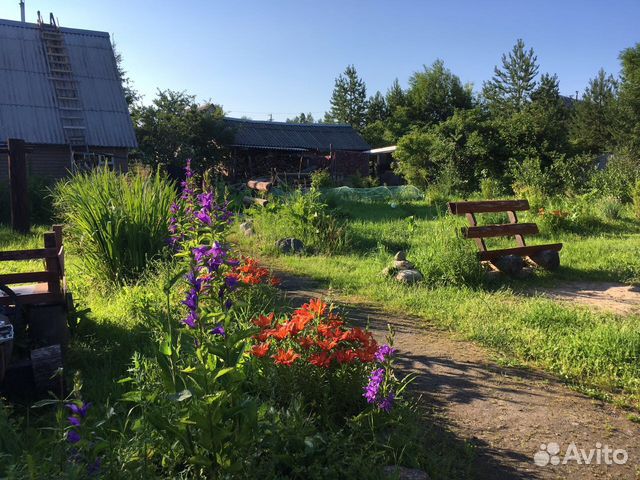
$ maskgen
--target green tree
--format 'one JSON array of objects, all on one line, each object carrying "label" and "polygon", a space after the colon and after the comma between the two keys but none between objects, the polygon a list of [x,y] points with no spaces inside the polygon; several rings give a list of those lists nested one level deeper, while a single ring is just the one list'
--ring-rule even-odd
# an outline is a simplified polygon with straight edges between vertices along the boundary
[{"label": "green tree", "polygon": [[366,87],[365,83],[358,75],[354,66],[350,65],[345,70],[343,74],[336,78],[334,88],[330,102],[331,108],[329,115],[324,118],[331,121],[349,124],[359,131],[363,128],[366,122],[367,104]]},{"label": "green tree", "polygon": [[299,115],[294,117],[290,119],[288,118],[286,119],[286,123],[311,124],[315,123],[314,116],[310,113],[304,114],[306,113],[302,112]]},{"label": "green tree", "polygon": [[571,119],[570,130],[571,143],[582,152],[600,153],[610,150],[613,144],[613,132],[616,114],[616,103],[618,86],[616,81],[612,75],[608,75],[602,68],[595,78],[591,79],[582,97],[581,101],[577,102]]},{"label": "green tree", "polygon": [[502,67],[495,66],[493,78],[483,84],[483,95],[490,107],[499,110],[521,111],[528,102],[537,85],[536,80],[539,68],[537,64],[537,58],[532,49],[526,50],[523,39],[519,38],[509,54],[503,54],[501,59]]},{"label": "green tree", "polygon": [[392,114],[398,107],[406,107],[407,103],[407,99],[406,92],[402,88],[399,83],[397,77],[392,84],[392,85],[387,91],[385,98],[386,103],[388,111]]},{"label": "green tree", "polygon": [[461,109],[472,108],[472,97],[470,88],[465,88],[458,77],[445,67],[443,60],[436,60],[430,67],[424,66],[424,70],[413,74],[410,79],[407,95],[410,117],[413,122],[423,126],[441,122],[453,115],[455,109]]},{"label": "green tree", "polygon": [[377,91],[375,95],[371,96],[368,101],[367,120],[367,124],[374,123],[372,122],[381,121],[383,122],[388,118],[389,114],[385,98],[380,91]]},{"label": "green tree", "polygon": [[619,105],[620,119],[619,131],[617,138],[620,147],[628,150],[631,155],[640,157],[640,42],[633,47],[627,48],[621,52],[620,57],[622,69],[620,86]]},{"label": "green tree", "polygon": [[233,132],[224,125],[223,118],[224,114],[221,106],[210,104],[200,107],[195,103],[195,97],[184,92],[165,90],[159,90],[151,105],[138,105],[133,108],[132,117],[139,146],[138,153],[142,161],[153,166],[166,165],[173,172],[182,167],[188,158],[192,159],[195,167],[201,169],[221,166],[227,157],[227,151],[224,146],[232,140]]}]

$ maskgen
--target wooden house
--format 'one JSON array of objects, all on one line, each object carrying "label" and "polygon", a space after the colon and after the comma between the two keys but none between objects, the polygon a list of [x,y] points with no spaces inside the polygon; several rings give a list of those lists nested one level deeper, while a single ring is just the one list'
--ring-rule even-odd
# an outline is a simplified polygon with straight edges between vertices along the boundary
[{"label": "wooden house", "polygon": [[[51,178],[61,178],[74,169],[101,164],[106,164],[121,170],[126,170],[129,150],[137,146],[136,139],[109,35],[104,32],[57,27],[52,15],[49,22],[29,23],[0,19],[0,145],[10,138],[22,139],[29,145],[28,166],[30,175]],[[0,180],[7,178],[7,156],[0,153]]]}]

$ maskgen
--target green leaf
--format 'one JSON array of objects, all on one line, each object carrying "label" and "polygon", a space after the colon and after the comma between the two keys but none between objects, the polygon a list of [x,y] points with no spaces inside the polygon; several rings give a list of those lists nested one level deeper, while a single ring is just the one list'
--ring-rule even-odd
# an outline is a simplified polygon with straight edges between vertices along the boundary
[{"label": "green leaf", "polygon": [[192,394],[190,390],[186,389],[185,390],[169,396],[169,399],[173,401],[180,402],[184,401],[192,397]]}]

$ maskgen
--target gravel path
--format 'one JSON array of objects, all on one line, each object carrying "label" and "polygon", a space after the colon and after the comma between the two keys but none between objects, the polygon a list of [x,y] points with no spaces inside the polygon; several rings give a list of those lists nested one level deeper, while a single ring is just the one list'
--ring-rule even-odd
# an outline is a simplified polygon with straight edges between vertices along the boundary
[{"label": "gravel path", "polygon": [[[349,302],[309,279],[284,275],[282,287],[293,304],[298,305],[312,298],[322,298],[343,307],[354,324],[368,325],[379,340],[383,340],[387,332],[387,322],[396,330],[395,345],[401,351],[399,362],[404,371],[418,373],[413,388],[447,425],[458,439],[475,446],[478,453],[473,468],[477,479],[640,479],[640,425],[629,421],[626,413],[608,404],[593,400],[569,389],[553,377],[537,371],[501,367],[491,361],[489,352],[474,343],[456,340],[448,333],[424,327],[421,319],[391,315],[374,305]],[[564,455],[572,442],[588,456],[590,450],[596,449],[589,465],[572,459],[562,465]],[[605,445],[627,451],[628,459],[624,465],[605,465]],[[555,458],[540,451],[542,445],[553,453],[557,443],[561,464],[553,465]],[[539,462],[551,460],[547,466],[539,466],[533,460],[537,452]],[[602,460],[597,464],[598,454]]]}]

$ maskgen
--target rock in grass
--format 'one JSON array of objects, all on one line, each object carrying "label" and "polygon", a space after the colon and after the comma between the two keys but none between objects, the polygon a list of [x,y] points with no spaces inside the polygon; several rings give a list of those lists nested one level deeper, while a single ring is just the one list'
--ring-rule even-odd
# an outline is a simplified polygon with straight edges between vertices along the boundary
[{"label": "rock in grass", "polygon": [[250,237],[255,235],[255,233],[253,229],[253,225],[251,221],[247,221],[240,224],[239,227],[241,231],[245,236],[249,236]]},{"label": "rock in grass", "polygon": [[304,247],[303,242],[298,239],[294,238],[285,238],[277,241],[276,246],[280,252],[285,253],[299,253],[303,251]]},{"label": "rock in grass", "polygon": [[413,269],[409,269],[405,270],[402,270],[397,273],[395,277],[396,280],[402,283],[411,284],[421,281],[423,279],[423,275],[417,270]]},{"label": "rock in grass", "polygon": [[406,253],[403,251],[399,251],[395,254],[394,259],[396,261],[402,261],[406,260]]},{"label": "rock in grass", "polygon": [[492,270],[488,270],[483,273],[485,280],[491,283],[492,282],[496,282],[502,279],[503,277],[503,273],[499,271]]},{"label": "rock in grass", "polygon": [[399,466],[387,466],[383,468],[383,472],[384,478],[392,479],[407,480],[431,480],[427,473],[421,470],[415,469]]},{"label": "rock in grass", "polygon": [[556,270],[560,265],[559,252],[552,250],[544,250],[531,255],[530,257],[536,264],[545,269],[551,271]]},{"label": "rock in grass", "polygon": [[534,274],[534,270],[532,267],[526,266],[516,274],[516,278],[521,279],[525,279],[530,277]]},{"label": "rock in grass", "polygon": [[521,256],[513,255],[507,255],[496,259],[491,262],[499,271],[510,276],[515,276],[523,269],[524,265],[524,261]]},{"label": "rock in grass", "polygon": [[409,270],[414,269],[414,265],[410,262],[406,260],[396,260],[394,263],[394,267],[399,270]]}]

